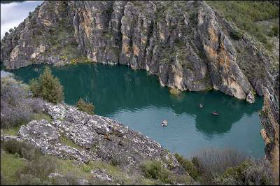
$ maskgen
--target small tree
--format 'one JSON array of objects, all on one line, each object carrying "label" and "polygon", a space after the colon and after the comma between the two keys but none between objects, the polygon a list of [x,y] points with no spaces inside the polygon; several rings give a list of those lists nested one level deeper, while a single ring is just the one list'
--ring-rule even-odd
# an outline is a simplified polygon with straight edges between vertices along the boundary
[{"label": "small tree", "polygon": [[38,97],[40,97],[50,102],[54,103],[58,103],[64,100],[63,86],[60,84],[59,79],[53,76],[49,67],[46,67],[44,70],[43,74],[41,74],[39,78],[31,80],[30,84],[30,88],[33,94],[33,96]]},{"label": "small tree", "polygon": [[77,105],[78,109],[85,112],[89,114],[94,114],[94,105],[91,103],[89,103],[85,101],[81,98],[80,98],[77,103]]}]

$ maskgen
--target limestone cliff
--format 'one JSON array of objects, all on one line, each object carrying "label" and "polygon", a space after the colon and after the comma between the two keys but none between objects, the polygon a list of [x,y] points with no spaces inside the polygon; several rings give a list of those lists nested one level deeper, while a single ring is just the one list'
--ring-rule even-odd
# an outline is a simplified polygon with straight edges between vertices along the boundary
[{"label": "limestone cliff", "polygon": [[[223,19],[211,8],[204,2],[133,2],[117,1],[113,2],[69,1],[67,2],[45,2],[40,6],[14,30],[10,34],[6,34],[1,42],[2,46],[1,60],[7,68],[13,69],[36,63],[66,64],[75,62],[79,60],[88,60],[94,62],[109,64],[122,64],[127,65],[134,69],[144,69],[153,74],[158,75],[161,85],[184,90],[197,91],[215,89],[240,99],[246,99],[250,102],[254,102],[254,91],[263,96],[263,87],[267,80],[258,74],[263,72],[263,66],[271,60],[265,55],[259,56],[261,51],[255,47],[246,36],[237,41],[229,35],[236,29]],[[245,56],[252,56],[250,60],[257,61],[254,65],[259,70],[254,72],[248,71],[248,66],[243,62],[249,59]],[[236,50],[240,45],[245,46],[241,54]]]},{"label": "limestone cliff", "polygon": [[257,42],[245,33],[240,39],[232,36],[239,29],[226,20],[204,2],[185,1],[181,2],[161,2],[157,1],[145,2],[135,1],[131,2],[125,1],[104,2],[84,1],[62,1],[54,2],[46,1],[38,7],[15,29],[4,37],[1,42],[1,60],[7,69],[14,69],[36,63],[64,64],[73,63],[79,60],[110,64],[120,64],[127,65],[134,69],[143,69],[158,76],[161,85],[176,88],[182,90],[199,91],[213,88],[240,99],[245,99],[250,102],[254,102],[255,93],[265,96],[264,107],[261,116],[264,129],[261,133],[265,140],[267,158],[274,162],[275,170],[279,169],[279,159],[277,159],[279,151],[279,68],[279,58],[275,59]]},{"label": "limestone cliff", "polygon": [[271,81],[269,85],[265,90],[264,101],[264,105],[262,111],[260,112],[261,122],[263,127],[265,127],[261,130],[261,134],[265,142],[265,148],[266,158],[271,161],[272,166],[274,171],[275,184],[279,184],[279,74],[276,74],[276,76],[271,76]]}]

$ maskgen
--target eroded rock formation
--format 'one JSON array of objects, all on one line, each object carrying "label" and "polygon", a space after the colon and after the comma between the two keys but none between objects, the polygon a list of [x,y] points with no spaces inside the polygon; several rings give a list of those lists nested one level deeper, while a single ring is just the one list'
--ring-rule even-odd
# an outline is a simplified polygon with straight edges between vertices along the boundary
[{"label": "eroded rock formation", "polygon": [[263,128],[261,131],[261,134],[264,140],[265,144],[265,149],[266,157],[271,163],[273,168],[275,181],[275,184],[279,184],[279,74],[273,78],[269,87],[265,89],[264,100],[264,105],[262,110],[260,113],[261,121]]},{"label": "eroded rock formation", "polygon": [[[153,74],[158,75],[161,85],[184,90],[197,91],[215,89],[240,99],[245,99],[249,102],[254,102],[255,90],[259,96],[263,94],[263,86],[267,81],[256,73],[263,73],[262,66],[269,61],[269,57],[251,57],[258,63],[253,65],[258,68],[258,72],[248,72],[248,66],[243,63],[245,56],[254,56],[259,49],[251,49],[253,44],[245,36],[240,41],[236,41],[230,37],[230,33],[235,29],[204,2],[123,2],[100,2],[84,1],[76,2],[71,1],[67,2],[45,2],[40,6],[13,31],[2,39],[2,48],[1,58],[7,68],[13,69],[36,63],[66,64],[86,59],[95,62],[109,64],[122,64],[127,65],[134,69],[144,69]],[[236,50],[240,44],[245,47],[241,54]]]},{"label": "eroded rock formation", "polygon": [[1,42],[1,60],[7,69],[14,69],[36,63],[65,64],[87,59],[93,62],[108,64],[122,64],[127,65],[134,69],[144,69],[152,74],[156,74],[159,78],[161,85],[184,90],[196,91],[207,90],[213,88],[240,99],[245,99],[249,102],[254,102],[255,93],[265,97],[262,119],[263,129],[262,134],[266,143],[266,153],[269,160],[275,161],[273,157],[277,157],[279,141],[279,91],[278,87],[279,75],[279,58],[270,55],[246,33],[239,39],[231,37],[232,32],[239,31],[235,26],[228,22],[204,2],[185,1],[181,2],[161,2],[157,1],[145,2],[136,1],[132,2],[122,1],[107,2],[81,1],[54,2],[46,1],[40,6],[14,30],[5,36]]},{"label": "eroded rock formation", "polygon": [[[28,142],[39,148],[43,153],[53,155],[65,159],[74,159],[81,162],[86,163],[90,161],[100,161],[109,162],[113,161],[123,168],[130,168],[139,169],[140,164],[147,160],[157,160],[163,162],[165,167],[167,167],[177,174],[185,174],[184,170],[177,160],[174,155],[165,149],[158,143],[151,139],[139,133],[134,131],[112,119],[96,115],[88,115],[87,113],[80,111],[75,107],[63,104],[54,105],[50,103],[44,102],[44,112],[50,115],[53,121],[48,121],[44,119],[40,120],[32,120],[26,125],[21,126],[17,136],[2,136],[3,140],[16,140]],[[72,145],[64,142],[70,140]]]}]

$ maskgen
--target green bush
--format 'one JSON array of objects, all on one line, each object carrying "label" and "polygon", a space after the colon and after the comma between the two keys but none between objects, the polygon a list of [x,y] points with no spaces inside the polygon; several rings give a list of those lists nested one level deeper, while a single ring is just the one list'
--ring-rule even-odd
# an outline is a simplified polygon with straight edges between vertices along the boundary
[{"label": "green bush", "polygon": [[269,36],[272,36],[270,37],[275,36],[277,37],[279,34],[279,25],[274,25],[271,29],[270,33],[269,31]]},{"label": "green bush", "polygon": [[177,160],[189,174],[192,178],[196,180],[197,179],[199,175],[199,171],[198,170],[193,163],[193,162],[186,159],[182,156],[176,153],[175,156]]},{"label": "green bush", "polygon": [[193,160],[201,173],[202,173],[206,176],[207,175],[210,177],[223,173],[228,167],[231,167],[239,165],[242,162],[247,159],[246,155],[232,149],[219,149],[212,148],[208,149],[205,149],[199,152],[195,155],[196,160]]},{"label": "green bush", "polygon": [[30,84],[30,88],[32,92],[35,97],[40,97],[50,102],[54,103],[58,103],[62,101],[63,101],[64,97],[63,88],[59,81],[59,79],[53,76],[49,67],[46,67],[44,71],[40,76],[38,79],[35,79],[31,80]]},{"label": "green bush", "polygon": [[240,32],[235,30],[230,32],[230,37],[235,40],[240,40],[242,38],[243,34]]},{"label": "green bush", "polygon": [[69,172],[63,177],[54,177],[53,179],[53,183],[59,185],[79,185],[78,179],[80,179],[73,173]]},{"label": "green bush", "polygon": [[8,141],[4,141],[2,144],[3,152],[13,154],[15,154],[16,159],[20,160],[22,158],[26,159],[24,160],[25,164],[23,166],[19,166],[19,167],[13,174],[17,179],[15,180],[17,184],[31,185],[36,184],[34,185],[43,184],[48,184],[50,183],[48,177],[49,174],[55,171],[56,167],[56,162],[53,157],[46,156],[41,153],[39,149],[36,148],[32,145],[25,142],[22,142],[14,140],[10,140]]},{"label": "green bush", "polygon": [[190,18],[189,18],[192,24],[197,25],[198,23],[198,17],[197,13],[194,12],[190,14]]},{"label": "green bush", "polygon": [[81,98],[80,98],[76,105],[78,109],[89,114],[94,114],[94,105],[91,103],[86,102]]},{"label": "green bush", "polygon": [[32,109],[30,106],[30,102],[31,104],[32,100],[28,99],[28,92],[26,91],[24,86],[19,82],[12,78],[1,78],[1,128],[5,128],[16,127],[28,122],[31,118],[32,113]]},{"label": "green bush", "polygon": [[221,176],[216,177],[214,182],[217,184],[221,184],[240,185],[268,185],[272,184],[272,176],[271,171],[267,162],[263,160],[259,161],[247,160],[235,167],[231,167],[226,170]]},{"label": "green bush", "polygon": [[110,162],[112,164],[110,165],[117,166],[121,164],[120,160],[119,160],[116,158],[112,158]]},{"label": "green bush", "polygon": [[27,165],[17,173],[19,176],[23,174],[26,175],[33,175],[33,177],[38,178],[41,180],[47,180],[49,174],[55,172],[56,167],[56,163],[54,158],[48,156],[42,155],[42,156],[27,163]]},{"label": "green bush", "polygon": [[171,180],[169,178],[169,171],[165,168],[163,166],[160,161],[147,161],[141,165],[141,168],[143,172],[145,177],[147,178],[158,179],[163,182],[166,183],[171,183]]},{"label": "green bush", "polygon": [[2,144],[2,148],[6,151],[11,154],[17,154],[22,158],[24,158],[28,160],[32,160],[36,159],[40,156],[42,155],[42,154],[39,149],[36,148],[30,144],[23,142],[22,142],[15,140],[10,140],[8,141],[4,141]]},{"label": "green bush", "polygon": [[41,185],[43,184],[41,180],[39,179],[41,178],[38,178],[30,174],[22,174],[19,176],[18,183],[20,185]]}]

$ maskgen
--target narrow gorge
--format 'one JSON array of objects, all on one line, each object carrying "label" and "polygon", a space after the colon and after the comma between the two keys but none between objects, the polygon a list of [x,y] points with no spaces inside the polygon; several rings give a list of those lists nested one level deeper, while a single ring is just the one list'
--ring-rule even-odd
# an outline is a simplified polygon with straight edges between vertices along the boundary
[{"label": "narrow gorge", "polygon": [[[254,104],[256,96],[264,96],[263,108],[260,114],[263,129],[260,131],[266,145],[265,149],[266,157],[273,164],[275,175],[279,175],[279,56],[268,50],[264,45],[249,34],[240,30],[237,26],[222,15],[207,1],[150,1],[146,2],[136,1],[45,1],[36,8],[19,26],[7,33],[1,40],[1,62],[8,71],[34,64],[51,64],[55,66],[83,63],[99,63],[111,65],[126,65],[135,70],[141,69],[157,76],[161,85],[182,91],[203,91],[216,90],[228,95]],[[279,53],[279,47],[275,53]]]}]

